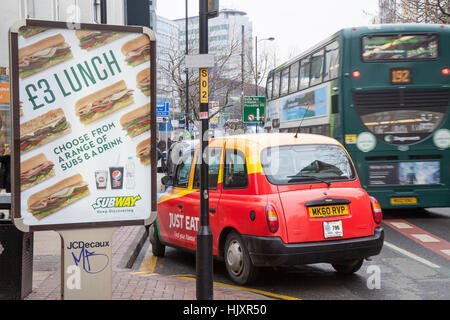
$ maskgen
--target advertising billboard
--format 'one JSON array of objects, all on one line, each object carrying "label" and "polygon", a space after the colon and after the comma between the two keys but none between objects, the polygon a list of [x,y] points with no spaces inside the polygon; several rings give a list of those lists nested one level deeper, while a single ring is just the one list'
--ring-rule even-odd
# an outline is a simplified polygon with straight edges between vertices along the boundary
[{"label": "advertising billboard", "polygon": [[156,209],[156,163],[156,153],[152,147],[155,142],[155,87],[155,37],[149,28],[86,24],[74,26],[66,23],[30,20],[24,20],[15,24],[10,30],[10,53],[12,121],[12,190],[14,221],[18,229],[46,230],[144,224]]}]

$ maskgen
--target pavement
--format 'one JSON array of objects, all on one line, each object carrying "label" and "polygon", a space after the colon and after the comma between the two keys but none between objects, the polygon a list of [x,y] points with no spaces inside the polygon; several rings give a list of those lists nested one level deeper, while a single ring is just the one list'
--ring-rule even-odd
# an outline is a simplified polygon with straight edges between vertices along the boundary
[{"label": "pavement", "polygon": [[[112,300],[196,300],[196,282],[190,277],[183,277],[182,275],[168,276],[154,273],[142,272],[132,267],[145,241],[149,241],[145,226],[125,226],[117,229],[113,235],[112,246],[113,257],[112,262]],[[61,300],[61,239],[58,233],[54,231],[40,231],[34,233],[33,274],[32,292],[24,300]],[[250,291],[244,287],[230,286],[213,283],[213,300],[271,300],[270,297]]]}]

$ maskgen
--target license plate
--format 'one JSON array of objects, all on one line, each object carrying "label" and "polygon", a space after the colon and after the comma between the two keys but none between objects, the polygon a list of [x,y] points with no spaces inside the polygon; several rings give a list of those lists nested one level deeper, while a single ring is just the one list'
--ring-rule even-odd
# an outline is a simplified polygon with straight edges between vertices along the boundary
[{"label": "license plate", "polygon": [[408,84],[412,83],[412,73],[411,69],[405,68],[395,68],[391,69],[391,84]]},{"label": "license plate", "polygon": [[313,218],[329,217],[334,216],[338,216],[349,215],[349,210],[348,205],[330,205],[326,206],[308,207],[309,212],[309,216]]},{"label": "license plate", "polygon": [[417,204],[418,202],[416,197],[401,197],[397,198],[392,198],[390,199],[390,203],[393,205],[398,205],[413,204]]},{"label": "license plate", "polygon": [[324,238],[332,238],[341,237],[343,236],[343,232],[342,221],[329,221],[327,222],[323,222],[324,234]]}]

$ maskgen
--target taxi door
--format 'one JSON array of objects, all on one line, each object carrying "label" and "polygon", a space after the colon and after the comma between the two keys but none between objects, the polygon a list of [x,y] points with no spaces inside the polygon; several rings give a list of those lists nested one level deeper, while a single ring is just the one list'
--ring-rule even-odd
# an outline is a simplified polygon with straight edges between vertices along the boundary
[{"label": "taxi door", "polygon": [[[221,191],[218,187],[219,174],[221,166],[222,152],[223,148],[219,146],[210,146],[207,148],[208,152],[209,178],[209,223],[213,236],[213,254],[216,255],[218,254],[217,246],[220,229],[219,222],[217,218],[219,214],[219,202],[221,194]],[[196,250],[196,242],[197,232],[200,225],[200,168],[201,164],[200,160],[201,150],[198,148],[195,158],[195,166],[192,189],[196,191],[185,196],[184,209],[186,226],[186,232],[190,237],[194,237],[193,241],[186,241],[186,243],[192,250]]]},{"label": "taxi door", "polygon": [[161,241],[182,247],[186,247],[186,240],[185,227],[186,223],[185,218],[185,196],[193,191],[191,187],[192,183],[191,174],[193,167],[194,150],[184,153],[180,162],[176,167],[173,179],[173,186],[158,200],[158,226],[160,230]]}]

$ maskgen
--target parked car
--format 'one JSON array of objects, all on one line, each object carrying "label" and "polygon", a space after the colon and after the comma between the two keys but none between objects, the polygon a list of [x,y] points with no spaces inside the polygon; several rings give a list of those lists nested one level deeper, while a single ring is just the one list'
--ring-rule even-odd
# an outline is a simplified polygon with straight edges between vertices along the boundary
[{"label": "parked car", "polygon": [[[276,134],[270,133],[224,137],[210,140],[208,148],[209,178],[209,221],[213,236],[213,256],[223,259],[230,278],[238,284],[246,284],[255,279],[260,267],[286,266],[330,262],[337,272],[348,274],[359,270],[365,258],[376,255],[381,251],[384,239],[384,232],[381,226],[382,214],[379,203],[362,189],[354,166],[347,152],[339,142],[329,137],[305,134]],[[185,149],[171,176],[164,177],[163,182],[169,187],[158,199],[157,221],[151,226],[150,239],[154,256],[164,256],[166,246],[177,247],[196,251],[196,235],[200,222],[200,206],[199,177],[201,152],[198,143],[195,147]]]}]

